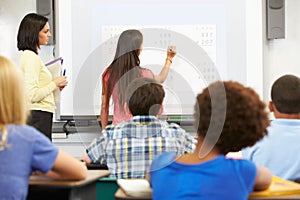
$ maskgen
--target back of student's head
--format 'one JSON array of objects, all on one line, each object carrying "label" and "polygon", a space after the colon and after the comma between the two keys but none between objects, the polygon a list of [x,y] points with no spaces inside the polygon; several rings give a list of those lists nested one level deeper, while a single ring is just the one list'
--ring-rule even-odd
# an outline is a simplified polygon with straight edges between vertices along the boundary
[{"label": "back of student's head", "polygon": [[154,115],[154,116],[158,114],[162,104],[165,94],[164,90],[161,84],[156,81],[156,80],[148,78],[137,78],[128,85],[126,92],[126,102],[130,111],[133,116],[140,115]]},{"label": "back of student's head", "polygon": [[19,27],[17,38],[17,44],[18,50],[30,50],[36,53],[37,53],[37,48],[39,48],[39,33],[43,28],[48,21],[49,20],[45,17],[34,13],[28,13],[22,20]]},{"label": "back of student's head", "polygon": [[25,99],[24,92],[22,77],[20,72],[17,68],[13,63],[13,62],[6,58],[7,57],[0,56],[0,126],[4,126],[7,124],[25,124],[27,115],[27,103]]},{"label": "back of student's head", "polygon": [[300,80],[297,76],[291,75],[284,75],[276,80],[272,86],[271,93],[271,98],[273,103],[278,111],[282,113],[289,114],[295,114],[300,113]]},{"label": "back of student's head", "polygon": [[231,152],[238,151],[245,147],[254,145],[259,140],[268,133],[266,129],[269,124],[268,114],[265,110],[265,104],[260,99],[257,93],[252,89],[244,86],[237,82],[228,81],[224,82],[219,81],[211,84],[206,88],[197,96],[197,100],[194,109],[195,125],[197,130],[198,136],[206,140],[208,145],[215,145],[220,154],[224,154]]},{"label": "back of student's head", "polygon": [[115,59],[125,54],[130,53],[138,57],[140,48],[141,48],[143,41],[143,37],[142,33],[138,30],[133,29],[129,29],[122,32],[119,37],[116,50]]}]

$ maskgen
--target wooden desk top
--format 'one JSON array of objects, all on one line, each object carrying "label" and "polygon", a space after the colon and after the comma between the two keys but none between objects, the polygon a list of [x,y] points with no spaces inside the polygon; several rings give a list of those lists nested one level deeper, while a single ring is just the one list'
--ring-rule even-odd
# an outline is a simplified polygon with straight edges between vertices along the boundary
[{"label": "wooden desk top", "polygon": [[99,178],[108,176],[111,173],[107,170],[88,170],[88,175],[86,179],[80,181],[68,180],[57,180],[42,176],[37,175],[33,175],[30,177],[29,184],[31,186],[37,186],[62,187],[67,188],[71,187],[82,186],[90,183],[99,179]]},{"label": "wooden desk top", "polygon": [[283,195],[285,196],[281,196],[267,197],[257,197],[249,198],[249,200],[280,200],[278,199],[285,200],[300,200],[300,195]]},{"label": "wooden desk top", "polygon": [[[249,200],[280,200],[278,199],[285,200],[300,200],[300,195],[286,195],[282,196],[266,197],[261,197],[249,198]],[[151,200],[151,198],[147,197],[132,197],[127,195],[123,190],[119,188],[115,194],[115,199],[118,200]]]},{"label": "wooden desk top", "polygon": [[[273,200],[283,199],[287,200],[292,199],[296,199],[300,200],[300,184],[287,180],[281,179],[280,177],[274,176],[272,178],[272,182],[268,189],[261,191],[255,191],[247,198],[250,200]],[[137,181],[132,180],[128,180],[122,184],[126,183],[123,187],[119,187],[121,188],[115,193],[115,198],[120,200],[131,199],[135,200],[136,199],[146,199],[151,200],[149,193],[151,193],[151,189],[145,188],[147,189],[141,189],[137,191],[136,186],[134,187],[134,185],[129,183],[132,182],[132,181],[137,184]],[[124,188],[128,188],[126,187],[130,185],[130,188],[134,188],[132,192],[129,188],[129,193],[124,192]],[[138,196],[138,198],[134,195],[130,195],[133,194],[140,194],[144,196]],[[142,193],[141,190],[146,190]],[[150,186],[146,186],[144,187],[148,187]]]}]

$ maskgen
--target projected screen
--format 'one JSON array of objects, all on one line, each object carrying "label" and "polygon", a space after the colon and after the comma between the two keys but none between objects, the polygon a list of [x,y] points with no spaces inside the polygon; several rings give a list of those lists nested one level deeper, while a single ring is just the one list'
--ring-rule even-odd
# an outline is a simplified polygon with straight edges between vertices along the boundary
[{"label": "projected screen", "polygon": [[[154,74],[158,74],[163,66],[166,58],[166,50],[169,45],[175,45],[177,49],[177,54],[173,61],[167,80],[163,83],[166,93],[164,104],[164,115],[192,115],[196,95],[211,82],[218,80],[234,80],[247,84],[246,45],[246,30],[245,1],[171,1],[167,0],[157,1],[115,1],[93,0],[89,1],[71,0],[70,5],[71,34],[68,38],[70,42],[62,41],[58,44],[66,46],[59,52],[64,58],[64,64],[67,69],[69,85],[62,94],[61,102],[59,111],[61,116],[99,115],[101,103],[101,74],[112,61],[114,55],[119,34],[126,29],[139,29],[144,35],[143,50],[140,56],[141,66],[151,69]],[[113,103],[110,102],[110,114],[112,114]],[[61,27],[60,34],[66,34]]]}]

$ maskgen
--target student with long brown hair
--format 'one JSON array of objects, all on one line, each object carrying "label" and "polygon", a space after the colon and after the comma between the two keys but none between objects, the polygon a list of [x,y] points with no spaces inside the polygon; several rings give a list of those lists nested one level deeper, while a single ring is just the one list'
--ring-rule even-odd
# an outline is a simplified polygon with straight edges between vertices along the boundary
[{"label": "student with long brown hair", "polygon": [[108,122],[109,108],[109,102],[112,97],[114,105],[114,111],[112,123],[118,123],[131,118],[132,116],[124,111],[124,105],[125,101],[124,99],[126,87],[128,86],[130,82],[136,78],[142,77],[153,78],[161,83],[165,81],[169,72],[173,57],[176,55],[176,47],[171,45],[171,51],[169,48],[167,52],[167,57],[164,65],[161,71],[158,75],[154,75],[151,70],[144,68],[140,67],[140,61],[139,56],[142,50],[143,37],[142,33],[138,30],[131,29],[133,30],[127,30],[121,33],[117,45],[116,53],[112,62],[107,68],[102,75],[102,102],[100,114],[101,116],[101,122],[102,130],[105,128]]}]

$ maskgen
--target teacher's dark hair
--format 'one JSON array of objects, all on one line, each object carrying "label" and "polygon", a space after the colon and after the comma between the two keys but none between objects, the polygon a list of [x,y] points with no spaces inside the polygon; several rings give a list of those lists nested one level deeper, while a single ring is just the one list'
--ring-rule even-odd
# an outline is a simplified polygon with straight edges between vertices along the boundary
[{"label": "teacher's dark hair", "polygon": [[38,48],[40,48],[39,41],[39,33],[43,28],[48,21],[49,20],[45,17],[34,13],[28,13],[22,20],[19,27],[17,38],[17,47],[19,51],[22,50],[30,50],[38,54],[37,49]]}]

